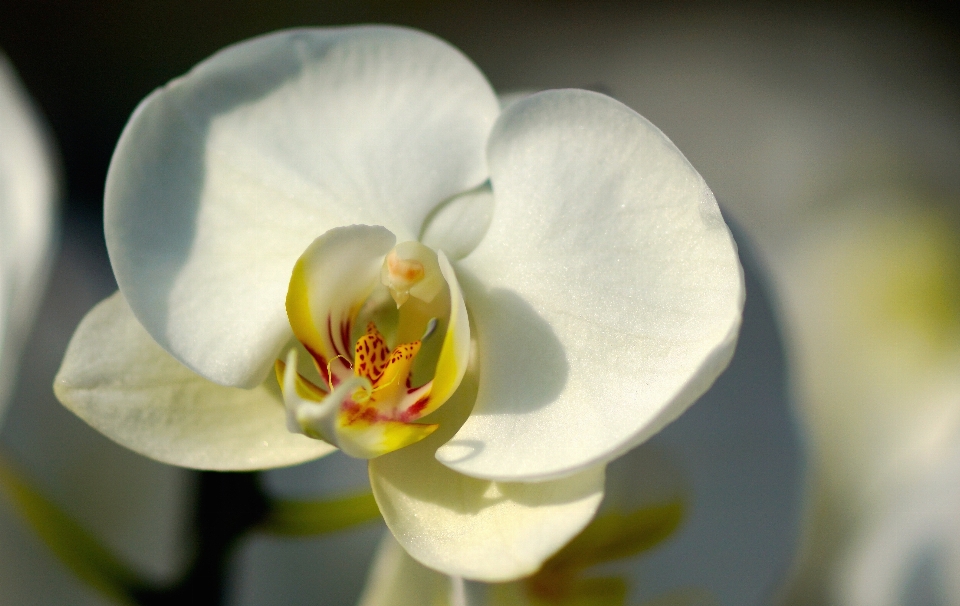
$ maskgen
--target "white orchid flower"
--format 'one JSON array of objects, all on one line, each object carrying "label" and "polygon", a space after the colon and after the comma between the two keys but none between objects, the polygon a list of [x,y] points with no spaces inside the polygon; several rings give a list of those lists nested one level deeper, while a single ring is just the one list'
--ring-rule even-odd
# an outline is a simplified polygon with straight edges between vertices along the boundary
[{"label": "white orchid flower", "polygon": [[51,149],[46,132],[12,67],[0,51],[0,418],[3,414],[8,391],[17,373],[19,354],[30,328],[40,297],[49,265],[55,201],[58,194],[58,182]]},{"label": "white orchid flower", "polygon": [[107,244],[120,292],[99,305],[80,323],[54,386],[65,405],[103,433],[146,456],[183,466],[216,469],[255,469],[291,465],[338,449],[369,460],[370,483],[389,529],[414,559],[449,574],[495,582],[529,574],[587,524],[602,499],[604,464],[661,430],[701,394],[730,361],[739,325],[744,289],[735,247],[707,184],[665,136],[637,113],[600,94],[574,90],[539,92],[500,111],[496,96],[476,66],[448,44],[419,32],[386,26],[284,31],[228,47],[148,97],[135,112],[118,143],[106,183],[105,224]]}]

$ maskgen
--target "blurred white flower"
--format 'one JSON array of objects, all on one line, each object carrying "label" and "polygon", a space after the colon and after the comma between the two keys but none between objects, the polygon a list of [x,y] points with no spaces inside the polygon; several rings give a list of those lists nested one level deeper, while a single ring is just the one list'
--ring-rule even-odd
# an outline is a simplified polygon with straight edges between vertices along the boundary
[{"label": "blurred white flower", "polygon": [[838,603],[853,606],[954,606],[960,603],[960,448],[954,443],[955,451],[939,459],[937,467],[918,477],[894,498],[885,500],[884,505],[869,513],[861,526],[863,530],[847,548],[836,575]]},{"label": "blurred white flower", "polygon": [[[950,488],[925,503],[917,494],[927,494],[949,474],[960,440],[960,250],[956,218],[926,197],[912,196],[901,190],[869,191],[850,200],[804,232],[804,245],[783,254],[783,265],[791,279],[783,281],[784,300],[792,320],[793,348],[799,377],[798,390],[804,400],[817,454],[817,516],[809,552],[827,595],[838,604],[864,604],[863,579],[869,576],[879,579],[873,591],[889,594],[875,604],[897,603],[905,576],[887,568],[882,559],[900,559],[904,566],[918,555],[913,551],[934,537],[931,524],[942,524],[940,538],[953,542],[950,518],[960,519],[959,509],[949,513],[939,504]],[[856,574],[846,577],[853,569],[843,562],[858,560]],[[877,524],[899,525],[881,532]],[[850,583],[861,587],[851,594]],[[880,567],[867,574],[871,563]]]},{"label": "blurred white flower", "polygon": [[19,356],[40,300],[50,260],[56,196],[58,192],[58,180],[48,136],[12,67],[0,51],[0,419],[5,409],[8,392],[17,372]]},{"label": "blurred white flower", "polygon": [[104,205],[107,242],[120,292],[95,308],[79,326],[55,384],[60,401],[93,426],[126,446],[161,461],[198,468],[257,469],[289,465],[341,450],[370,460],[371,485],[387,525],[406,550],[422,563],[468,579],[507,580],[532,572],[590,521],[603,495],[603,465],[662,429],[709,387],[731,358],[744,292],[736,250],[709,188],[671,142],[644,118],[602,94],[571,90],[541,92],[510,105],[501,115],[494,93],[476,67],[448,44],[424,34],[395,27],[282,31],[227,48],[144,100],[128,123],[110,166]]},{"label": "blurred white flower", "polygon": [[142,458],[118,447],[73,418],[57,404],[49,387],[71,330],[84,312],[106,293],[112,282],[106,260],[93,252],[95,237],[75,223],[55,261],[53,237],[59,182],[52,141],[5,56],[0,53],[0,413],[5,414],[0,457],[0,605],[71,603],[79,605],[113,604],[77,578],[50,548],[50,537],[36,532],[48,519],[29,518],[41,513],[29,495],[42,493],[150,579],[166,579],[182,567],[186,550],[182,523],[188,487],[184,472]]},{"label": "blurred white flower", "polygon": [[116,604],[76,575],[76,561],[51,548],[51,542],[70,547],[67,537],[50,536],[51,526],[34,502],[24,501],[24,489],[35,492],[86,530],[119,560],[148,580],[163,582],[175,577],[186,565],[190,554],[188,523],[194,491],[193,477],[184,470],[159,464],[116,445],[75,418],[57,402],[50,387],[71,331],[85,312],[113,288],[108,262],[97,244],[100,237],[95,226],[67,222],[60,252],[52,268],[50,283],[37,314],[37,322],[23,350],[21,369],[11,392],[10,408],[0,437],[7,473],[0,497],[0,605],[17,606],[24,603],[93,605]]}]

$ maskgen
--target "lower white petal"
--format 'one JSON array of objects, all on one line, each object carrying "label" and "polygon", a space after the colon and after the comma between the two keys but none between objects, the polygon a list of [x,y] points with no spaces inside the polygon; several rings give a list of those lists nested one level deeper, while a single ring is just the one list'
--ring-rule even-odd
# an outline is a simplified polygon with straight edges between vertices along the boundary
[{"label": "lower white petal", "polygon": [[449,438],[469,412],[476,388],[476,378],[468,371],[460,388],[449,401],[426,420],[440,424],[440,429],[419,443],[372,460],[369,467],[372,488],[387,525],[407,552],[421,563],[450,575],[491,582],[510,580],[530,574],[590,522],[603,496],[604,470],[602,466],[591,468],[565,479],[538,483],[517,483],[495,482],[467,477],[440,464],[434,457],[435,449]]},{"label": "lower white petal", "polygon": [[56,395],[64,405],[99,431],[128,448],[162,462],[199,469],[244,470],[285,466],[316,458],[335,450],[331,445],[288,432],[285,421],[285,412],[277,394],[267,390],[272,377],[262,386],[249,390],[220,386],[192,372],[158,346],[137,321],[120,293],[116,293],[92,309],[80,324],[68,348],[54,384]]}]

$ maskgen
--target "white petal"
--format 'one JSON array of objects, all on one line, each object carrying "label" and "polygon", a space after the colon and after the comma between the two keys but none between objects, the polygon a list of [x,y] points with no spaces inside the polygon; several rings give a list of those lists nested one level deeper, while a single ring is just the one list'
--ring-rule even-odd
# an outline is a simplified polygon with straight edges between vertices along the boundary
[{"label": "white petal", "polygon": [[57,173],[50,142],[43,125],[5,56],[0,51],[0,413],[16,369],[16,361],[35,314],[50,261],[50,242],[53,230],[54,204],[58,194]]},{"label": "white petal", "polygon": [[488,151],[497,210],[484,241],[458,268],[479,343],[481,383],[474,413],[453,440],[436,454],[443,463],[464,474],[498,480],[531,480],[557,477],[613,458],[660,430],[702,394],[727,364],[733,351],[744,297],[742,277],[736,249],[710,190],[684,157],[661,132],[636,113],[610,98],[585,91],[550,91],[519,100],[507,110],[493,131]]},{"label": "white petal", "polygon": [[370,461],[371,486],[387,525],[410,555],[425,565],[451,575],[486,581],[511,580],[531,573],[589,522],[603,497],[603,466],[591,468],[566,479],[540,483],[503,483],[474,479],[455,472],[437,462],[434,456],[435,448],[449,438],[469,411],[476,389],[476,378],[468,371],[460,388],[451,399],[427,420],[441,425],[435,433],[419,443]]},{"label": "white petal", "polygon": [[223,470],[245,470],[284,466],[316,458],[332,451],[333,446],[287,431],[284,409],[276,394],[268,390],[267,383],[252,390],[219,386],[195,374],[164,352],[138,323],[119,292],[95,306],[81,322],[69,346],[54,385],[57,396],[65,406],[101,432],[130,449],[160,461],[186,467]]},{"label": "white petal", "polygon": [[105,204],[106,238],[120,289],[153,338],[187,366],[221,384],[253,386],[263,380],[289,334],[282,305],[293,263],[313,239],[334,227],[357,223],[385,225],[402,240],[414,240],[430,210],[442,201],[486,180],[483,147],[498,110],[496,98],[480,72],[460,53],[435,37],[390,26],[285,31],[257,38],[223,50],[146,99],[128,123],[113,158],[107,180]]}]

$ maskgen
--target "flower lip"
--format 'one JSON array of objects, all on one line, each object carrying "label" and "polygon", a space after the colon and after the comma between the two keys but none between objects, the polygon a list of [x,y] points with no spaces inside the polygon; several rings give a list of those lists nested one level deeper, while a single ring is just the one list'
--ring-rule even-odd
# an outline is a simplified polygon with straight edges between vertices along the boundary
[{"label": "flower lip", "polygon": [[[276,371],[288,414],[289,429],[327,442],[356,457],[373,458],[422,440],[438,426],[416,422],[439,407],[456,388],[466,363],[461,341],[469,342],[469,330],[458,283],[446,280],[445,259],[421,243],[407,242],[388,248],[395,238],[381,227],[353,226],[333,230],[316,239],[299,258],[292,275],[287,300],[288,316],[294,333],[307,350],[324,385],[316,385],[297,371],[295,350],[289,351],[287,362],[276,361]],[[350,335],[361,316],[384,313],[376,289],[389,290],[395,302],[396,327],[391,333],[396,345],[391,348],[373,319],[368,320],[365,333],[352,340]],[[424,341],[436,332],[441,321],[445,328],[442,339],[429,339],[440,347],[429,380],[415,385],[414,371]],[[348,348],[353,350],[352,358],[345,355]]]}]

